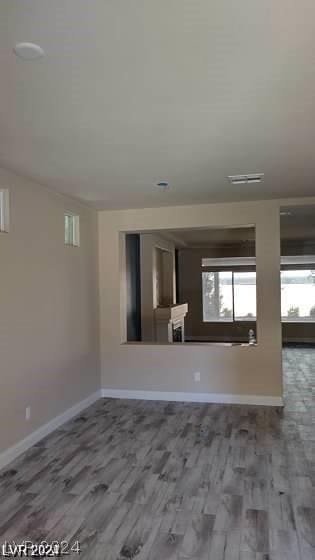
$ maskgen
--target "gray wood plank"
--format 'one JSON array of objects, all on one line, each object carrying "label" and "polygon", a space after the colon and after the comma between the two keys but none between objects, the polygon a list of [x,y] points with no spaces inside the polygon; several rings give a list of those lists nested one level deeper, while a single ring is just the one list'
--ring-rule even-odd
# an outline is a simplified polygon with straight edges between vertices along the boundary
[{"label": "gray wood plank", "polygon": [[92,560],[170,560],[315,560],[315,448],[314,415],[315,391],[315,348],[286,349],[284,353],[285,391],[285,409],[249,406],[101,399],[78,416],[40,442],[0,473],[0,539],[69,540],[76,538],[81,541],[83,559]]}]

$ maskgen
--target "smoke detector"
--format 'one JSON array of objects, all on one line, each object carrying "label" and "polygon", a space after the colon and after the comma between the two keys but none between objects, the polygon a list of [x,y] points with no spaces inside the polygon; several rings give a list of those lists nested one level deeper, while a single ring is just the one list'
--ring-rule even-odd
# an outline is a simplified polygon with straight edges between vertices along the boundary
[{"label": "smoke detector", "polygon": [[236,175],[228,176],[228,180],[229,180],[231,184],[244,184],[257,183],[261,183],[264,177],[264,173],[256,173],[252,174],[248,174]]},{"label": "smoke detector", "polygon": [[17,57],[22,59],[25,60],[34,60],[40,58],[44,56],[44,51],[40,46],[33,43],[25,42],[21,42],[16,44],[13,50]]}]

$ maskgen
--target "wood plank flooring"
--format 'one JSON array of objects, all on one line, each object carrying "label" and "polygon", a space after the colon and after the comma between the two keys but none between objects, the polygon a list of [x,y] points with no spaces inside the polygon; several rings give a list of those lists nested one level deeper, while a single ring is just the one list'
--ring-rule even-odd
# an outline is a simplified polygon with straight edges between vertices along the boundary
[{"label": "wood plank flooring", "polygon": [[[285,410],[263,407],[132,401],[102,399],[34,447],[0,473],[0,541],[30,539],[36,542],[60,540],[79,541],[82,549],[80,557],[86,560],[315,560],[315,413],[315,349],[284,350],[285,382]],[[68,558],[77,558],[76,553],[71,553]]]}]

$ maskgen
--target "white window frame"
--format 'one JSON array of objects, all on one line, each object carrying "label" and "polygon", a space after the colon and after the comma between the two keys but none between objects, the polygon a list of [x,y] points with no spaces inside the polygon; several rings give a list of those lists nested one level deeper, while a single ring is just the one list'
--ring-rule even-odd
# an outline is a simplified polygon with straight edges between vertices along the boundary
[{"label": "white window frame", "polygon": [[[256,275],[256,270],[249,270],[249,267],[244,269],[240,268],[239,269],[225,268],[209,268],[203,264],[202,275],[208,272],[222,272],[226,271],[232,273],[232,282],[231,286],[233,303],[232,304],[232,317],[228,318],[221,317],[207,320],[205,317],[205,312],[203,302],[203,288],[202,291],[202,305],[203,319],[203,323],[228,323],[232,324],[236,323],[253,322],[257,322],[257,300],[256,303],[256,314],[252,317],[237,317],[235,314],[235,292],[234,285],[235,287],[234,278],[234,274],[240,272],[255,272]],[[257,294],[257,283],[256,285],[256,296]]]},{"label": "white window frame", "polygon": [[7,189],[0,189],[0,233],[8,233],[9,231],[10,220],[9,209],[9,190]]},{"label": "white window frame", "polygon": [[[80,245],[80,219],[79,215],[75,214],[72,212],[66,211],[64,214],[64,242],[66,246],[79,247]],[[66,230],[65,221],[67,217],[70,218],[71,222],[71,226],[72,232],[71,239],[66,239]]]}]

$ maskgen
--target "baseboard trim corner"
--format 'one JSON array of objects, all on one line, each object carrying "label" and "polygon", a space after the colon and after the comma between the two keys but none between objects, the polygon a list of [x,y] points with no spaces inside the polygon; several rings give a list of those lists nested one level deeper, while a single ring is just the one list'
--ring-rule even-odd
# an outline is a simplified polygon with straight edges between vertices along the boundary
[{"label": "baseboard trim corner", "polygon": [[102,391],[99,390],[83,400],[77,403],[67,410],[39,428],[11,447],[0,453],[0,471],[19,456],[52,432],[80,413],[102,397]]},{"label": "baseboard trim corner", "polygon": [[102,388],[101,393],[103,398],[133,399],[142,400],[157,400],[164,401],[187,402],[215,403],[224,404],[256,405],[278,407],[283,407],[284,403],[281,397],[258,395],[245,395],[214,393],[198,393],[176,392],[150,391],[112,389],[108,389]]}]

